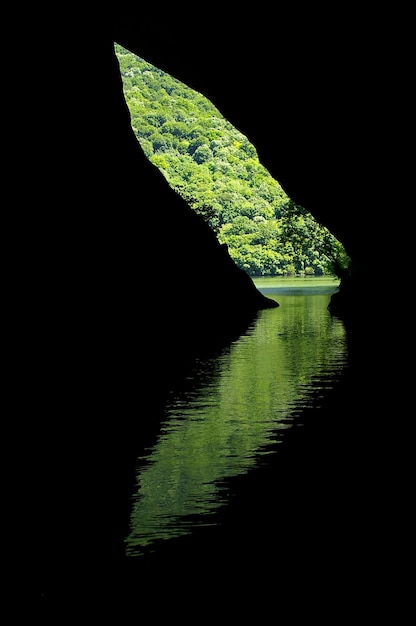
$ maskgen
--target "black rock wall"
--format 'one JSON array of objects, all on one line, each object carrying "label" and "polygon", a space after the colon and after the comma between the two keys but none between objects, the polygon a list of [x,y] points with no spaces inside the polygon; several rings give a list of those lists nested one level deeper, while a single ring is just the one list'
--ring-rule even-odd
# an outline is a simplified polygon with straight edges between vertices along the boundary
[{"label": "black rock wall", "polygon": [[[396,517],[392,531],[383,512],[369,532],[384,519],[383,538],[391,534],[390,549],[410,517],[401,514],[409,500],[405,476],[414,475],[400,464],[413,458],[405,452],[407,405],[404,401],[408,381],[400,369],[402,344],[396,332],[410,327],[408,318],[395,325],[393,317],[401,307],[390,309],[384,282],[402,268],[403,240],[410,196],[403,189],[410,178],[403,146],[410,146],[410,73],[406,26],[414,21],[388,7],[364,14],[360,7],[320,8],[313,4],[308,15],[304,5],[257,6],[226,14],[214,3],[194,9],[119,1],[99,8],[71,5],[71,9],[27,7],[7,16],[7,74],[3,74],[5,155],[3,208],[5,341],[6,347],[4,424],[12,430],[3,437],[8,454],[7,477],[13,480],[13,496],[22,507],[12,506],[13,566],[6,572],[9,583],[14,570],[21,601],[25,580],[37,599],[51,587],[67,588],[75,603],[77,575],[93,580],[103,561],[111,564],[121,547],[107,541],[117,532],[123,542],[138,446],[158,435],[153,418],[164,399],[165,381],[180,374],[181,363],[196,349],[215,348],[214,340],[226,345],[271,301],[263,299],[248,278],[236,269],[211,233],[146,160],[132,133],[113,46],[116,41],[203,93],[254,143],[264,164],[294,200],[312,212],[346,245],[356,272],[336,304],[338,313],[350,312],[363,330],[350,345],[358,383],[349,393],[347,419],[362,420],[363,434],[358,435],[358,456],[363,458],[352,494],[371,455],[361,497],[372,494],[375,479],[383,506],[387,481],[396,496],[384,504]],[[345,443],[351,464],[356,465],[356,448],[350,455],[351,433],[343,421],[337,435]],[[164,275],[164,294],[154,283]],[[403,430],[393,430],[392,415]],[[396,369],[385,367],[387,356]]]}]

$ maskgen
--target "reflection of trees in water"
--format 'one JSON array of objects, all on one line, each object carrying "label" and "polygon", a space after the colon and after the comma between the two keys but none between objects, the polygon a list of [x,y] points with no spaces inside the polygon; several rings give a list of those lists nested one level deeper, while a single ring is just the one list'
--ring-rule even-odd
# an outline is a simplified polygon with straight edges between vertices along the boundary
[{"label": "reflection of trees in water", "polygon": [[245,473],[258,464],[268,445],[278,438],[280,432],[290,426],[290,412],[301,406],[307,406],[316,390],[330,388],[338,377],[346,361],[346,344],[343,324],[329,316],[327,308],[329,296],[279,296],[280,308],[262,311],[254,327],[220,355],[196,363],[181,389],[176,389],[166,406],[166,419],[162,425],[158,441],[143,463],[137,479],[138,487],[131,518],[131,531],[126,541],[126,554],[138,554],[141,549],[159,539],[166,539],[191,532],[194,524],[208,523],[210,514],[226,503],[226,492],[220,488],[221,480]]}]

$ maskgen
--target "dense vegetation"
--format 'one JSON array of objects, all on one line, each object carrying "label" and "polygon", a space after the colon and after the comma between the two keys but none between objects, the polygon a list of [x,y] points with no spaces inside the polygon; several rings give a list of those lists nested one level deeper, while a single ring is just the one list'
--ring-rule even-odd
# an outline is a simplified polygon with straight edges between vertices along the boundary
[{"label": "dense vegetation", "polygon": [[119,46],[116,46],[126,100],[131,116],[132,128],[146,155],[153,164],[161,170],[169,183],[188,203],[191,207],[205,218],[216,233],[220,242],[227,244],[230,255],[239,266],[252,276],[340,274],[348,264],[348,258],[341,243],[303,208],[294,204],[259,161],[255,147],[221,115],[209,100],[169,75]]}]

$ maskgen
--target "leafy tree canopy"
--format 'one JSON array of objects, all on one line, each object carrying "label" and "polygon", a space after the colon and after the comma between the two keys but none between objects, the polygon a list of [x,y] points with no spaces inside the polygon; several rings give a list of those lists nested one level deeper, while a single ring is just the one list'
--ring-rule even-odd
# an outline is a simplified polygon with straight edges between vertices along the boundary
[{"label": "leafy tree canopy", "polygon": [[341,243],[303,208],[294,204],[264,166],[259,161],[255,147],[223,117],[210,101],[174,78],[116,44],[126,103],[130,112],[133,131],[150,161],[162,171],[170,185],[209,223],[221,243],[227,244],[230,255],[239,266],[252,276],[304,274],[316,275],[331,274],[341,277],[349,265],[349,259]]}]

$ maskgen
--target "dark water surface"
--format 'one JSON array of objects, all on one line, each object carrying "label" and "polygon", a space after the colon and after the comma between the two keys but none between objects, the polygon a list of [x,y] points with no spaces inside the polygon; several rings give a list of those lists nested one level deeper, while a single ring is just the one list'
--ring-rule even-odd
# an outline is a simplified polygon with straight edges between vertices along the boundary
[{"label": "dark water surface", "polygon": [[34,500],[28,499],[22,482],[25,516],[21,543],[29,556],[20,568],[55,625],[69,617],[97,622],[104,618],[118,625],[173,620],[188,624],[252,621],[294,624],[315,621],[335,624],[362,620],[374,624],[374,615],[390,616],[390,623],[406,623],[400,614],[413,590],[406,573],[412,566],[414,480],[412,443],[404,373],[397,355],[395,336],[383,330],[393,323],[394,306],[384,306],[383,314],[363,311],[359,330],[330,315],[327,306],[337,283],[313,280],[293,286],[259,281],[259,289],[279,302],[280,307],[261,311],[244,333],[226,347],[189,361],[162,392],[152,384],[164,362],[157,353],[142,371],[136,394],[137,373],[127,364],[107,399],[108,376],[97,383],[98,406],[69,403],[67,414],[62,412],[62,393],[56,388],[59,429],[54,422],[33,421],[37,474],[26,469]]}]

